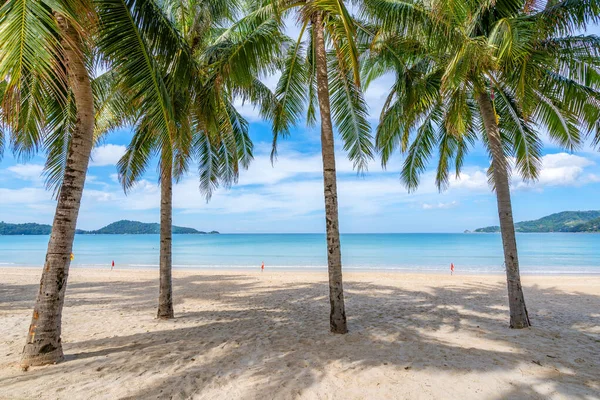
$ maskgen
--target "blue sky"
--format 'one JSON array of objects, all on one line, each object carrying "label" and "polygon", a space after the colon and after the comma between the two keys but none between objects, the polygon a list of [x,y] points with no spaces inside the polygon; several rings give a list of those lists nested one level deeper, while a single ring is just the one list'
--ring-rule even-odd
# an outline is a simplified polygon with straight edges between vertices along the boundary
[{"label": "blue sky", "polygon": [[[269,158],[271,134],[269,125],[258,119],[256,111],[247,105],[239,108],[250,122],[250,132],[255,145],[255,159],[248,171],[241,172],[239,184],[229,190],[219,189],[208,204],[198,191],[198,179],[193,169],[174,189],[174,224],[230,233],[295,232],[324,232],[324,208],[319,136],[318,128],[297,127],[289,139],[280,142],[278,161],[272,167]],[[366,175],[358,176],[345,156],[339,138],[336,143],[341,232],[457,232],[498,223],[495,198],[488,185],[485,171],[489,163],[486,153],[478,144],[466,159],[461,177],[452,181],[449,189],[443,193],[437,193],[432,169],[425,174],[417,191],[409,194],[399,181],[400,156],[394,157],[384,172],[377,161],[372,162]],[[558,211],[600,209],[600,153],[587,146],[576,153],[566,153],[544,138],[544,160],[539,182],[528,185],[513,176],[513,208],[516,221],[538,218]],[[115,165],[132,133],[127,129],[112,133],[94,152],[87,179],[78,227],[84,229],[95,229],[120,219],[130,219],[148,222],[159,222],[159,191],[155,165],[148,169],[141,182],[126,197],[117,182]],[[15,160],[7,148],[0,166],[0,220],[17,223],[24,222],[51,223],[55,205],[51,192],[46,191],[41,173],[44,160],[42,154],[27,161]],[[388,90],[389,82],[383,78],[374,82],[365,94],[374,126]],[[599,34],[600,28],[594,27],[587,32]],[[266,81],[273,87],[275,77]]]}]

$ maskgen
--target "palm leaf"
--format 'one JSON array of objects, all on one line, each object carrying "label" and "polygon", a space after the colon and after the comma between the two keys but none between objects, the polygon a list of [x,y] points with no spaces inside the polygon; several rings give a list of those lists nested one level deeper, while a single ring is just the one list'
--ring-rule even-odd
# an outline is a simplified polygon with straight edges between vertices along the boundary
[{"label": "palm leaf", "polygon": [[276,158],[277,152],[277,140],[280,135],[287,135],[291,126],[297,123],[302,115],[307,96],[307,66],[303,56],[304,48],[302,42],[303,33],[308,23],[305,22],[303,26],[300,34],[294,46],[290,47],[283,62],[282,75],[278,82],[275,92],[279,106],[274,116],[273,125],[273,139],[271,157],[272,162]]},{"label": "palm leaf", "polygon": [[414,191],[418,187],[420,180],[420,176],[426,169],[427,163],[433,151],[434,146],[437,144],[436,126],[440,124],[442,116],[440,107],[434,107],[417,130],[411,145],[408,149],[401,173],[401,179],[407,187],[409,191]]},{"label": "palm leaf", "polygon": [[119,175],[119,179],[125,191],[131,189],[144,173],[152,158],[156,154],[159,147],[157,144],[158,139],[154,132],[146,128],[149,124],[143,124],[144,129],[137,129],[123,156],[117,163],[117,170]]},{"label": "palm leaf", "polygon": [[53,190],[54,196],[58,196],[63,179],[73,131],[76,121],[76,107],[74,99],[70,91],[67,96],[66,105],[56,99],[50,98],[46,108],[48,113],[47,124],[48,135],[44,139],[44,144],[47,154],[44,171],[47,189]]},{"label": "palm leaf", "polygon": [[64,93],[67,83],[66,73],[60,62],[62,57],[61,35],[52,11],[68,13],[62,3],[49,0],[42,1],[34,0],[21,0],[19,1],[6,1],[0,8],[0,63],[0,81],[6,81],[6,86],[3,91],[2,106],[5,121],[11,129],[14,139],[13,144],[18,143],[21,136],[25,136],[23,146],[16,149],[18,153],[27,152],[41,145],[44,112],[42,112],[47,95],[47,90],[54,90],[56,94]]},{"label": "palm leaf", "polygon": [[[170,148],[175,131],[175,126],[173,105],[163,77],[167,71],[179,71],[178,62],[186,52],[185,47],[169,22],[151,0],[106,0],[98,3],[100,22],[102,27],[99,45],[108,59],[112,64],[120,80],[119,84],[127,88],[128,101],[137,105],[145,113],[137,130],[146,135],[151,133],[159,136],[158,142],[161,148]],[[133,175],[127,177],[122,181],[132,185]],[[140,139],[136,143],[150,143],[145,139]],[[155,55],[160,55],[160,62],[156,59]],[[130,171],[139,172],[136,168]]]}]

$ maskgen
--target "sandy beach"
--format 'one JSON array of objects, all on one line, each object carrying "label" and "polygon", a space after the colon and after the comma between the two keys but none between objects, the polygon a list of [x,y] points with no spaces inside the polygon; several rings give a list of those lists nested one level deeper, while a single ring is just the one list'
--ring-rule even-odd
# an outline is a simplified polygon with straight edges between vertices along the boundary
[{"label": "sandy beach", "polygon": [[327,273],[187,271],[174,271],[175,321],[155,320],[159,271],[71,269],[63,318],[63,340],[66,360],[59,364],[22,371],[17,367],[41,273],[38,268],[4,268],[0,282],[0,399],[447,399],[600,399],[600,276],[523,276],[523,281],[533,327],[522,331],[509,330],[504,277],[418,274],[352,273],[345,274],[346,309],[350,333],[342,336],[329,334]]}]

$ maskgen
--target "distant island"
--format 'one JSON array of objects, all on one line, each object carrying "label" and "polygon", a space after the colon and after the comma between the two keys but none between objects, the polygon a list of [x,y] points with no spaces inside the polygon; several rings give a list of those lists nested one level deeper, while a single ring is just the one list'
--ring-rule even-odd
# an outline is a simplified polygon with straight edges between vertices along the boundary
[{"label": "distant island", "polygon": [[[525,233],[563,232],[584,233],[600,232],[600,211],[563,211],[565,212],[556,213],[536,220],[519,222],[515,224],[515,231]],[[500,226],[491,226],[477,229],[473,232],[484,233],[495,233],[500,232]]]},{"label": "distant island", "polygon": [[[110,224],[100,229],[91,231],[79,230],[76,231],[77,234],[160,234],[160,224],[156,223],[144,223],[137,221],[121,220]],[[0,222],[0,235],[49,235],[51,232],[51,225],[33,223],[15,224]],[[216,231],[205,232],[186,227],[172,226],[172,234],[220,234]]]}]

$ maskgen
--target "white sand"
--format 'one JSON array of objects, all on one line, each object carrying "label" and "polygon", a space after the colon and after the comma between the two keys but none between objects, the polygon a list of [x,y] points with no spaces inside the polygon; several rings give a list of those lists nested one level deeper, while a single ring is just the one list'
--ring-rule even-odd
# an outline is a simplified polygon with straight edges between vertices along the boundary
[{"label": "white sand", "polygon": [[1,269],[0,274],[0,398],[21,399],[295,399],[600,399],[600,277],[523,277],[533,328],[519,331],[508,329],[506,292],[502,276],[456,276],[367,273],[345,275],[346,304],[350,333],[342,336],[329,333],[326,273],[259,272],[251,273],[180,271],[174,272],[175,321],[155,320],[158,271],[72,270],[63,317],[63,343],[67,359],[61,364],[20,371],[18,363],[38,286],[40,269]]}]

